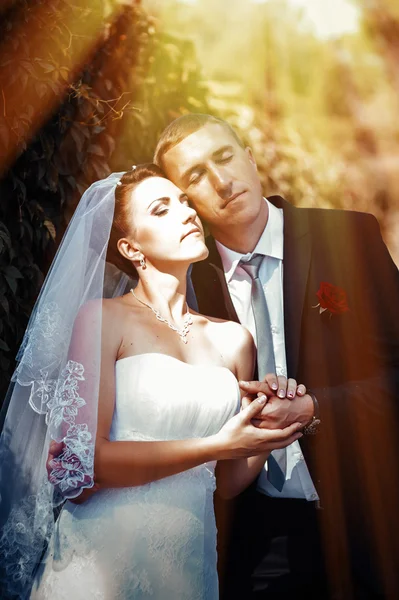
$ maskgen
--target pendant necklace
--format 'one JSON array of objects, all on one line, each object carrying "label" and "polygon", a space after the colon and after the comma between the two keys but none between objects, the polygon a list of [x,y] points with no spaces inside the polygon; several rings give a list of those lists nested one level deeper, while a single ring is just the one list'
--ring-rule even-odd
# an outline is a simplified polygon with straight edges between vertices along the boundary
[{"label": "pendant necklace", "polygon": [[193,323],[192,315],[189,311],[189,307],[186,301],[187,311],[185,315],[183,324],[183,328],[180,330],[175,326],[167,319],[162,316],[159,311],[152,307],[152,306],[141,300],[137,297],[133,289],[130,289],[130,291],[136,299],[139,302],[151,310],[159,321],[166,323],[169,327],[177,333],[184,344],[187,344],[187,335],[189,331],[190,327]]}]

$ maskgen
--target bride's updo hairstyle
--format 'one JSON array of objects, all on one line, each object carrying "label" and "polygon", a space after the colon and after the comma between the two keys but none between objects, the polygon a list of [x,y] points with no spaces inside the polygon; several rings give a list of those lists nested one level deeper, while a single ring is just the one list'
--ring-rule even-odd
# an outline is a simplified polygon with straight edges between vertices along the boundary
[{"label": "bride's updo hairstyle", "polygon": [[131,212],[132,192],[137,185],[144,180],[153,177],[158,177],[167,178],[159,167],[152,163],[146,163],[136,166],[134,166],[122,176],[115,189],[115,205],[113,221],[109,240],[106,260],[114,265],[130,277],[137,277],[137,272],[132,261],[129,260],[122,256],[118,249],[117,244],[120,239],[128,236],[132,233],[131,216]]}]

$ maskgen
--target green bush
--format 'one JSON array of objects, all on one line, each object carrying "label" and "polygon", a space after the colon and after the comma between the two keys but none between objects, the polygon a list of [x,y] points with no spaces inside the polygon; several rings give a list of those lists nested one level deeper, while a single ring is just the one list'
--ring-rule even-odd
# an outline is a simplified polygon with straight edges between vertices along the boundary
[{"label": "green bush", "polygon": [[[79,29],[79,20],[94,18],[94,9],[80,8],[62,0],[39,3],[42,11],[36,12],[37,3],[25,1],[0,16],[0,29],[3,33],[3,45],[0,49],[0,81],[9,96],[16,92],[32,99],[34,106],[40,106],[40,97],[52,96],[52,113],[48,114],[48,103],[43,105],[39,114],[27,103],[22,114],[12,115],[12,110],[0,129],[0,141],[12,143],[14,120],[18,123],[17,156],[0,181],[0,397],[4,396],[14,365],[14,358],[21,341],[31,310],[62,235],[82,193],[92,182],[107,175],[111,170],[128,168],[132,163],[150,160],[157,137],[168,121],[182,112],[196,110],[207,111],[206,90],[201,81],[192,46],[188,43],[158,31],[155,21],[137,6],[126,6],[115,16],[104,18],[103,26],[84,64],[76,75],[70,62],[71,22]],[[52,56],[37,55],[37,46],[28,35],[14,38],[22,13],[26,22],[26,31],[36,30],[38,37],[52,36],[57,42],[63,60],[55,62]],[[28,138],[34,119],[44,122],[32,138]],[[50,18],[53,28],[47,27]],[[103,5],[99,2],[96,11]]]}]

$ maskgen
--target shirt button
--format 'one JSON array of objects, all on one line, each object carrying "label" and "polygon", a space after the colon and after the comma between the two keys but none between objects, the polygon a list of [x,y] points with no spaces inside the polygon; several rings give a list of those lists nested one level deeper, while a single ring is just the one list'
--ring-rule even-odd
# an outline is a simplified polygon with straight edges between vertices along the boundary
[{"label": "shirt button", "polygon": [[271,327],[271,331],[273,334],[277,334],[279,331],[278,327],[274,326]]},{"label": "shirt button", "polygon": [[276,371],[277,375],[284,375],[284,369],[280,366],[276,366]]},{"label": "shirt button", "polygon": [[312,500],[316,500],[317,499],[317,495],[316,493],[312,493],[310,497]]},{"label": "shirt button", "polygon": [[303,454],[299,454],[298,458],[301,462],[302,460],[303,462],[304,458]]}]

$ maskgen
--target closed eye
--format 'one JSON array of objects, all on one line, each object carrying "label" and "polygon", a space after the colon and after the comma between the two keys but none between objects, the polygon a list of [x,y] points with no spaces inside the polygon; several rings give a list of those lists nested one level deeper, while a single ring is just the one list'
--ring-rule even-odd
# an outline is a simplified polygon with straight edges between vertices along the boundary
[{"label": "closed eye", "polygon": [[164,207],[154,212],[155,216],[160,216],[164,215],[168,213],[168,209],[165,207]]},{"label": "closed eye", "polygon": [[198,171],[190,180],[188,185],[192,185],[198,183],[201,179],[205,172],[203,169],[202,171]]},{"label": "closed eye", "polygon": [[153,207],[151,210],[151,214],[157,216],[162,216],[168,213],[168,207],[170,203],[170,198],[166,197],[162,198],[161,198],[155,203],[154,203]]},{"label": "closed eye", "polygon": [[225,163],[227,163],[231,161],[233,157],[233,155],[230,155],[226,156],[219,158],[216,162],[224,164]]}]

